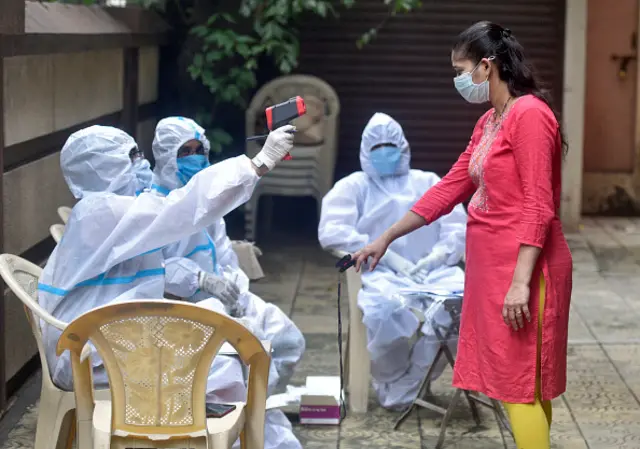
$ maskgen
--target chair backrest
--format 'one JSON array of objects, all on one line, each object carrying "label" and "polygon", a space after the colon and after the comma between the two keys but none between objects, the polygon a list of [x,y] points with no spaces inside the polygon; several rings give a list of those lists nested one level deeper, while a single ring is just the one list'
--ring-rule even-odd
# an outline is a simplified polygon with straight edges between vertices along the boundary
[{"label": "chair backrest", "polygon": [[66,323],[56,319],[47,312],[38,302],[38,293],[37,289],[38,281],[42,271],[41,267],[17,256],[9,254],[2,254],[0,257],[0,275],[6,284],[12,291],[23,303],[26,314],[36,341],[42,364],[43,376],[43,381],[51,381],[42,338],[42,333],[39,321],[41,319],[47,323],[61,330],[65,329]]},{"label": "chair backrest", "polygon": [[65,225],[61,224],[55,224],[50,227],[50,233],[56,243],[59,243],[62,238],[63,235],[65,230]]},{"label": "chair backrest", "polygon": [[[329,84],[317,77],[308,75],[288,75],[277,78],[262,86],[253,98],[246,112],[246,136],[265,133],[266,126],[265,108],[297,96],[302,96],[307,104],[307,114],[293,121],[298,128],[295,138],[295,145],[311,145],[323,143],[327,149],[322,155],[334,162],[337,137],[337,129],[340,106],[339,100],[335,91]],[[256,141],[248,141],[246,150],[249,156],[255,155],[261,149]]]},{"label": "chair backrest", "polygon": [[58,208],[58,214],[65,226],[68,221],[70,215],[72,211],[72,208],[66,206],[62,206]]},{"label": "chair backrest", "polygon": [[188,438],[206,435],[206,418],[205,407],[207,378],[213,360],[224,341],[228,341],[237,351],[242,361],[250,367],[244,434],[248,440],[263,444],[267,384],[270,357],[258,339],[239,323],[228,317],[189,303],[166,300],[143,300],[108,305],[85,313],[70,323],[59,339],[57,350],[59,355],[68,349],[71,353],[76,400],[80,416],[90,416],[91,410],[81,410],[81,406],[92,406],[90,402],[83,399],[92,395],[92,387],[86,376],[91,364],[83,363],[83,347],[91,340],[102,359],[109,378],[112,403],[112,435],[123,437],[131,435],[153,439],[168,438]]}]

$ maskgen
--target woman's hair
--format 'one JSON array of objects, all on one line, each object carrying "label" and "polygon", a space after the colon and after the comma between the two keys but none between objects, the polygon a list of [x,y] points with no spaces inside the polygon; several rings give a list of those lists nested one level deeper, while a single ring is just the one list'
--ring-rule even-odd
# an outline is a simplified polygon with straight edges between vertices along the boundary
[{"label": "woman's hair", "polygon": [[[512,34],[510,30],[492,22],[482,21],[473,25],[458,35],[453,45],[453,51],[457,57],[472,60],[476,65],[482,58],[495,57],[493,61],[498,69],[499,78],[507,83],[510,94],[515,97],[530,94],[547,104],[558,119],[552,100],[548,90],[543,89],[535,73],[533,66],[526,60],[523,47]],[[568,149],[568,145],[561,131],[562,144],[565,155]]]}]

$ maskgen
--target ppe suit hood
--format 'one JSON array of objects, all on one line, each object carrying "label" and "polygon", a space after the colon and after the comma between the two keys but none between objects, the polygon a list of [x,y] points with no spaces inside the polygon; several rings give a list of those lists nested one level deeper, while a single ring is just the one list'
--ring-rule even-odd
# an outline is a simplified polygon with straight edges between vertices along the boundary
[{"label": "ppe suit hood", "polygon": [[362,135],[360,151],[360,161],[362,170],[373,179],[380,179],[381,177],[371,163],[371,150],[374,146],[387,143],[394,144],[401,152],[401,157],[394,174],[395,176],[406,175],[410,169],[410,150],[409,145],[404,135],[402,127],[398,122],[388,115],[383,113],[375,113],[366,125]]},{"label": "ppe suit hood", "polygon": [[181,117],[168,117],[160,121],[156,128],[152,148],[155,160],[155,166],[153,172],[153,186],[165,190],[171,190],[184,186],[177,175],[178,168],[177,163],[177,154],[179,149],[187,142],[191,140],[197,140],[202,143],[205,151],[205,157],[208,159],[210,148],[209,142],[205,135],[205,130],[192,119]]},{"label": "ppe suit hood", "polygon": [[63,175],[72,193],[76,199],[80,199],[91,193],[108,192],[126,196],[135,196],[137,181],[130,158],[129,153],[132,149],[137,147],[135,140],[124,131],[111,127],[95,125],[78,131],[70,136],[61,151],[60,162]]}]

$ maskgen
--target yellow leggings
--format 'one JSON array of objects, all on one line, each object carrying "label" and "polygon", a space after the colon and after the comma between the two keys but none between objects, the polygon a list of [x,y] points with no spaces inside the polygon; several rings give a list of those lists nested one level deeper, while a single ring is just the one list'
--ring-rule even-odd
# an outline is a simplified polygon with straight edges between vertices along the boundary
[{"label": "yellow leggings", "polygon": [[538,322],[537,349],[536,376],[536,398],[534,403],[503,403],[510,420],[516,443],[518,449],[550,449],[550,428],[552,420],[552,405],[550,400],[541,401],[541,387],[540,383],[541,375],[541,355],[542,323],[545,300],[545,279],[541,273],[540,280],[540,288]]}]

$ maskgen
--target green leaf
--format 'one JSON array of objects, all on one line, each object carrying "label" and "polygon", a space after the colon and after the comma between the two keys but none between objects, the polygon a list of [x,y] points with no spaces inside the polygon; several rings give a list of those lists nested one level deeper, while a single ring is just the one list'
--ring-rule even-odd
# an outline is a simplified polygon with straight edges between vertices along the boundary
[{"label": "green leaf", "polygon": [[200,68],[193,65],[190,65],[188,68],[188,72],[189,72],[191,77],[194,81],[199,77],[201,73],[201,69]]},{"label": "green leaf", "polygon": [[215,128],[210,132],[211,140],[216,142],[222,145],[230,145],[233,141],[231,135],[224,130],[220,128]]},{"label": "green leaf", "polygon": [[192,28],[191,27],[190,33],[197,36],[202,38],[203,37],[207,36],[209,34],[210,30],[205,26],[199,25],[201,26],[196,26]]},{"label": "green leaf", "polygon": [[216,21],[219,17],[219,15],[218,14],[214,14],[210,16],[206,23],[208,27],[209,26],[212,26]]},{"label": "green leaf", "polygon": [[227,13],[223,13],[222,16],[227,22],[235,24],[236,22],[236,21],[231,15]]},{"label": "green leaf", "polygon": [[246,59],[247,58],[252,54],[251,50],[249,46],[245,44],[240,44],[236,45],[236,50],[239,55]]},{"label": "green leaf", "polygon": [[193,65],[197,67],[202,67],[203,65],[203,55],[199,53],[196,53],[193,58]]},{"label": "green leaf", "polygon": [[208,53],[207,51],[205,58],[208,63],[211,63],[219,61],[223,59],[224,59],[224,53],[223,53],[219,51],[209,51]]}]

